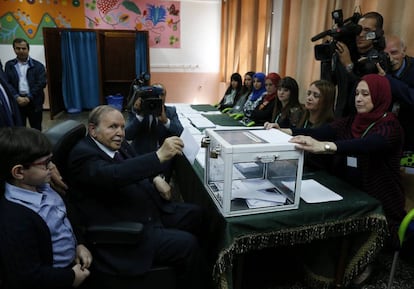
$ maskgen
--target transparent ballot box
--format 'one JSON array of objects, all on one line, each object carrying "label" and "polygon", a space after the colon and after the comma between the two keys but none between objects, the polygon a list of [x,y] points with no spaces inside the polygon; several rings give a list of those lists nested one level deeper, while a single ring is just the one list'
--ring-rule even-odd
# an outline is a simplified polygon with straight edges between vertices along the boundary
[{"label": "transparent ballot box", "polygon": [[221,129],[205,129],[205,137],[202,141],[202,146],[206,148],[204,179],[204,186],[223,216],[228,217],[284,210],[295,209],[299,208],[301,182],[303,167],[303,151],[295,149],[294,144],[287,141],[292,137],[276,129],[269,130],[250,128],[238,128],[234,127]]}]

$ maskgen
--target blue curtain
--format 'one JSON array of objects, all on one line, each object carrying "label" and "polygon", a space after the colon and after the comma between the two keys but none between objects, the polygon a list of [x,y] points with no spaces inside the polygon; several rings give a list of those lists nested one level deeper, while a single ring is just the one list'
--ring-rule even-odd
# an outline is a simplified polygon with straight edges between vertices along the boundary
[{"label": "blue curtain", "polygon": [[136,77],[140,76],[143,72],[149,73],[148,68],[148,57],[147,53],[148,45],[148,34],[146,33],[136,33],[135,55],[136,71]]},{"label": "blue curtain", "polygon": [[96,32],[62,31],[61,37],[62,67],[62,85],[64,104],[69,113],[79,112],[83,109],[92,109],[99,105],[99,91],[98,68]]}]

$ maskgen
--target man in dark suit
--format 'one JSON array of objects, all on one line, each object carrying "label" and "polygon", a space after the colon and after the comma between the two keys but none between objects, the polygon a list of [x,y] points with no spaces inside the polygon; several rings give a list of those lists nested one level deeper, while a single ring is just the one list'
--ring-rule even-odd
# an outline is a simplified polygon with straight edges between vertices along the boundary
[{"label": "man in dark suit", "polygon": [[[175,107],[165,105],[166,96],[167,92],[165,87],[160,83],[152,84],[152,87],[158,89],[160,92],[159,96],[162,100],[161,112],[159,116],[149,115],[142,112],[141,108],[142,98],[138,97],[131,108],[125,130],[127,140],[130,141],[135,151],[139,155],[155,151],[161,146],[166,138],[173,136],[180,136],[183,131],[182,125],[178,117]],[[173,160],[163,163],[162,172],[167,182],[170,181],[173,169]]]},{"label": "man in dark suit", "polygon": [[201,228],[202,216],[200,208],[194,205],[167,201],[169,186],[158,174],[162,167],[162,164],[175,156],[182,154],[183,142],[179,137],[168,137],[157,151],[138,156],[124,139],[125,120],[121,112],[110,106],[102,105],[94,109],[89,115],[88,135],[76,145],[69,155],[69,187],[73,188],[75,201],[88,224],[95,224],[122,221],[136,221],[144,224],[144,235],[138,245],[118,248],[103,249],[94,253],[95,266],[98,270],[110,273],[115,271],[125,274],[140,274],[145,272],[154,264],[173,266],[177,269],[179,288],[199,288],[205,284],[203,272],[203,261],[195,234]]},{"label": "man in dark suit", "polygon": [[0,127],[22,126],[22,123],[17,102],[13,96],[5,74],[3,70],[2,64],[0,60]]}]

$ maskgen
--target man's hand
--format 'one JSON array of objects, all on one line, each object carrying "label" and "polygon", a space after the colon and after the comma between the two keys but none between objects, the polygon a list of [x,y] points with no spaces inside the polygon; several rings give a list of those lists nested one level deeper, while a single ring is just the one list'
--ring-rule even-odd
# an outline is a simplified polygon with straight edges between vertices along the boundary
[{"label": "man's hand", "polygon": [[87,269],[82,269],[80,264],[77,264],[72,267],[72,269],[75,274],[75,278],[72,285],[73,287],[77,287],[90,275],[90,271]]},{"label": "man's hand", "polygon": [[18,105],[23,107],[28,105],[30,103],[30,99],[27,97],[18,96],[16,99],[16,100],[18,104]]},{"label": "man's hand", "polygon": [[76,252],[75,263],[81,265],[81,269],[83,270],[89,268],[92,262],[93,258],[91,253],[90,252],[84,245],[81,244],[76,247]]},{"label": "man's hand", "polygon": [[182,140],[178,137],[176,136],[171,136],[173,137],[166,138],[163,143],[161,147],[156,151],[156,153],[161,163],[171,159],[176,155],[181,155],[183,154],[182,149],[183,151],[184,144]]},{"label": "man's hand", "polygon": [[380,63],[376,63],[376,66],[378,71],[378,75],[385,76],[386,74],[385,70],[381,67]]},{"label": "man's hand", "polygon": [[165,180],[165,179],[160,176],[156,176],[153,180],[153,182],[157,190],[160,194],[161,197],[166,200],[171,200],[171,187]]},{"label": "man's hand", "polygon": [[351,58],[349,49],[345,43],[341,42],[338,41],[336,44],[336,52],[342,65],[345,67],[350,64],[352,64],[352,60]]},{"label": "man's hand", "polygon": [[159,120],[162,124],[166,124],[168,122],[168,118],[166,114],[165,107],[166,106],[162,105],[162,110],[161,114],[158,118]]},{"label": "man's hand", "polygon": [[51,172],[51,177],[50,184],[52,188],[62,196],[66,194],[66,190],[68,189],[68,186],[64,183],[59,171],[54,163],[51,163],[49,167],[49,168]]}]

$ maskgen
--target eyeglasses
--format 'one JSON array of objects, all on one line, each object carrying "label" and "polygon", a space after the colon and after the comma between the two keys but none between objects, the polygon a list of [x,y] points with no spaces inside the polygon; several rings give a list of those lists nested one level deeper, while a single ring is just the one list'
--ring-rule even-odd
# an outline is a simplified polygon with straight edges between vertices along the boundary
[{"label": "eyeglasses", "polygon": [[35,162],[26,164],[25,166],[29,166],[27,167],[34,166],[43,166],[44,170],[47,170],[52,162],[52,156],[50,156],[50,157],[43,161]]}]

